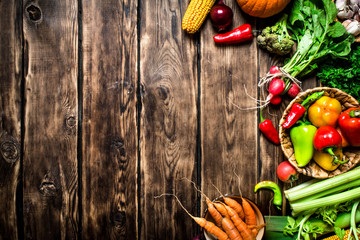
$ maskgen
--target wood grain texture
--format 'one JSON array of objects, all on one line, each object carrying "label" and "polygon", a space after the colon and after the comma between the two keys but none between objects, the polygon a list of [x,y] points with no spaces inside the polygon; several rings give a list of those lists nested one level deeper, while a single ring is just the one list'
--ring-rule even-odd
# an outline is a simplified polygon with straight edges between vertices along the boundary
[{"label": "wood grain texture", "polygon": [[136,118],[137,66],[137,6],[136,1],[115,1],[111,0],[99,1],[83,1],[82,5],[83,15],[82,21],[83,29],[83,110],[82,187],[82,239],[137,239],[137,135]]},{"label": "wood grain texture", "polygon": [[0,18],[0,30],[1,34],[0,41],[0,102],[0,193],[0,239],[18,239],[18,223],[16,203],[23,200],[16,197],[20,174],[21,136],[21,83],[23,75],[21,64],[22,62],[22,28],[20,11],[21,7],[18,1],[0,1],[0,8],[1,13]]},{"label": "wood grain texture", "polygon": [[24,1],[24,7],[23,20],[24,24],[25,58],[25,108],[24,125],[25,133],[24,137],[23,180],[23,195],[24,235],[25,239],[77,239],[78,231],[78,201],[77,146],[77,129],[78,107],[77,95],[78,35],[78,7],[76,1],[40,1]]},{"label": "wood grain texture", "polygon": [[[201,108],[201,173],[202,189],[211,199],[221,195],[215,189],[212,184],[218,187],[222,194],[240,194],[254,201],[255,196],[252,188],[257,180],[258,161],[257,144],[257,110],[241,110],[237,107],[250,108],[257,105],[245,92],[256,98],[257,94],[257,51],[255,41],[238,44],[222,45],[214,43],[212,36],[217,34],[211,25],[211,21],[207,21],[201,34],[201,100],[200,104]],[[233,9],[234,13],[233,25],[229,30],[246,23],[251,24],[254,28],[255,20],[242,13],[235,2],[228,2],[229,7]]]},{"label": "wood grain texture", "polygon": [[181,21],[187,6],[187,1],[142,1],[141,9],[140,46],[140,65],[141,95],[142,108],[140,120],[141,196],[140,202],[142,221],[140,239],[188,239],[195,235],[195,224],[171,195],[160,198],[153,198],[164,193],[175,193],[187,209],[193,214],[197,215],[197,194],[190,182],[182,179],[186,178],[196,182],[197,176],[196,154],[197,126],[197,100],[198,96],[197,73],[196,36],[189,35],[181,30]]}]

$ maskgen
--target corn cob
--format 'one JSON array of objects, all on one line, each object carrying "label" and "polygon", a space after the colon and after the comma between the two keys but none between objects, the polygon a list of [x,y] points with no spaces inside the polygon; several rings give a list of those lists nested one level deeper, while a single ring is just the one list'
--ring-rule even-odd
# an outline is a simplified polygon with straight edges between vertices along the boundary
[{"label": "corn cob", "polygon": [[198,31],[215,2],[215,0],[191,0],[191,1],[184,15],[182,23],[182,29],[191,34],[192,34]]},{"label": "corn cob", "polygon": [[[322,240],[340,240],[340,239],[337,235],[333,235],[333,236],[328,237]],[[345,232],[345,235],[343,239],[345,240],[348,239],[349,231],[351,230],[347,229]]]}]

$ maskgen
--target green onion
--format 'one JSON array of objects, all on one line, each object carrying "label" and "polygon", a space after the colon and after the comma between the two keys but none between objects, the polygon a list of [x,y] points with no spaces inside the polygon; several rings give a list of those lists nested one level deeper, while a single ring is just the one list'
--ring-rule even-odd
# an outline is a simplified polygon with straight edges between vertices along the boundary
[{"label": "green onion", "polygon": [[296,191],[290,191],[286,193],[285,194],[286,198],[291,202],[295,201],[302,198],[327,190],[350,182],[355,180],[360,179],[360,168],[358,167],[353,170],[347,172],[328,179],[321,181],[315,183],[306,187],[300,189]]},{"label": "green onion", "polygon": [[358,187],[353,189],[336,194],[320,198],[307,201],[303,202],[295,202],[291,204],[291,208],[292,208],[294,213],[300,212],[312,209],[317,208],[333,205],[340,203],[344,203],[344,202],[353,200],[359,198],[360,198],[360,187]]}]

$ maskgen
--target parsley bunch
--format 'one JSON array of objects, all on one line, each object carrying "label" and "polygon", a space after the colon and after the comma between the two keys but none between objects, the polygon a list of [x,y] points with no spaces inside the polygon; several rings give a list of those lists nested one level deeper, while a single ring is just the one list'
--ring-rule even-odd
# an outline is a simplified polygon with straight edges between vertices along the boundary
[{"label": "parsley bunch", "polygon": [[351,51],[346,59],[337,59],[335,60],[330,58],[321,64],[318,71],[317,76],[321,81],[322,85],[329,87],[337,88],[346,92],[351,95],[359,101],[360,101],[360,46],[356,46]]}]

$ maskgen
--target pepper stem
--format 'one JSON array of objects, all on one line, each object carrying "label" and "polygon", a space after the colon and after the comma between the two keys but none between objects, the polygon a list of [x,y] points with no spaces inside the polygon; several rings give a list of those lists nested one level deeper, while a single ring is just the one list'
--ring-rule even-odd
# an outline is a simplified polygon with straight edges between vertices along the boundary
[{"label": "pepper stem", "polygon": [[356,109],[354,110],[353,110],[349,112],[349,116],[352,118],[360,118],[360,109]]},{"label": "pepper stem", "polygon": [[339,156],[335,155],[333,149],[334,151],[333,147],[329,147],[325,149],[325,152],[329,153],[333,158],[333,162],[332,163],[333,165],[342,164],[348,162],[348,160],[342,161],[339,159]]},{"label": "pepper stem", "polygon": [[312,94],[304,100],[301,104],[306,110],[310,105],[321,97],[324,93],[324,91],[320,91],[322,92],[316,92]]},{"label": "pepper stem", "polygon": [[261,123],[265,121],[265,120],[262,115],[262,112],[264,108],[261,108],[260,111],[260,119]]}]

